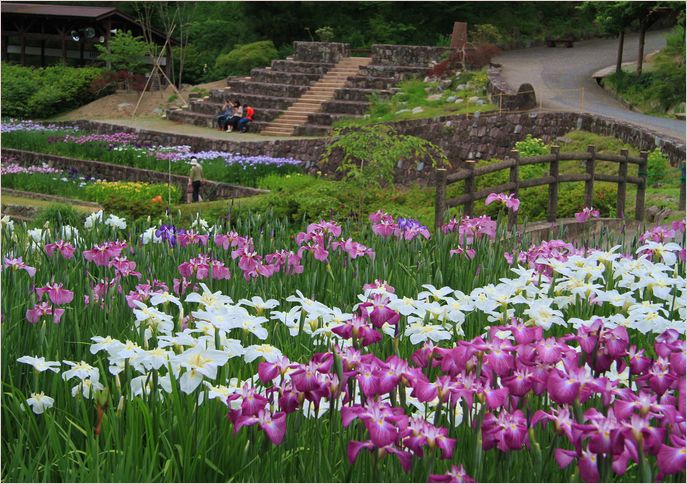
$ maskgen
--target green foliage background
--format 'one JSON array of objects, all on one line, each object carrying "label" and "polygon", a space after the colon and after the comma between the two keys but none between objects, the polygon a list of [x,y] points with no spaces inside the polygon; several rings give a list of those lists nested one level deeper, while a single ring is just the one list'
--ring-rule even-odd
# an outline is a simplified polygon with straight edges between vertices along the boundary
[{"label": "green foliage background", "polygon": [[112,91],[104,90],[96,94],[90,89],[91,83],[104,73],[103,69],[95,67],[76,67],[55,66],[43,68],[26,67],[2,63],[1,74],[1,90],[2,112],[3,116],[26,118],[45,118],[65,110],[77,107],[94,100],[100,96],[110,94]]}]

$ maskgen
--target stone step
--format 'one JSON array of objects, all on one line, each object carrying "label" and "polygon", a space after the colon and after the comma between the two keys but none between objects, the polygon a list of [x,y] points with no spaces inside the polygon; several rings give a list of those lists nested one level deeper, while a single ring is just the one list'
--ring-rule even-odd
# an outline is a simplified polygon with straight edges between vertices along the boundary
[{"label": "stone step", "polygon": [[373,94],[382,99],[388,99],[395,93],[390,90],[367,89],[349,88],[345,87],[337,90],[334,95],[334,99],[338,100],[367,102]]},{"label": "stone step", "polygon": [[[215,120],[215,116],[184,110],[166,110],[166,119],[177,122],[216,129]],[[269,124],[269,122],[259,121],[255,121],[251,123],[251,130],[258,132],[263,128]]]},{"label": "stone step", "polygon": [[315,73],[312,74],[308,73],[281,71],[275,71],[268,68],[256,68],[251,70],[251,80],[256,82],[282,84],[297,85],[302,86],[309,85],[318,80],[321,76],[321,74]]},{"label": "stone step", "polygon": [[308,114],[307,123],[304,124],[309,124],[327,126],[331,126],[334,122],[339,121],[345,119],[349,119],[357,116],[346,114],[341,114],[320,112]]},{"label": "stone step", "polygon": [[302,86],[286,84],[269,83],[240,80],[232,80],[227,83],[233,92],[239,92],[251,94],[266,95],[280,97],[289,97],[296,98],[302,95],[308,88],[308,86]]},{"label": "stone step", "polygon": [[[205,101],[191,101],[188,111],[218,116],[223,105],[220,103]],[[271,109],[255,107],[253,105],[255,111],[254,118],[257,121],[268,121],[273,119],[285,110],[281,109]]]},{"label": "stone step", "polygon": [[335,66],[335,64],[329,63],[308,62],[278,59],[271,62],[271,66],[272,70],[277,71],[318,74],[322,75]]},{"label": "stone step", "polygon": [[291,128],[286,128],[283,130],[275,128],[270,128],[260,132],[260,134],[264,135],[275,136],[289,136],[293,135],[294,130]]},{"label": "stone step", "polygon": [[325,136],[329,134],[331,130],[331,126],[326,126],[311,124],[305,124],[307,125],[300,126],[294,130],[293,135],[298,136]]},{"label": "stone step", "polygon": [[286,110],[297,98],[278,96],[269,96],[257,94],[252,94],[227,90],[213,90],[210,95],[208,101],[222,103],[226,100],[232,100],[237,99],[243,104],[247,104],[255,108],[268,109]]},{"label": "stone step", "polygon": [[322,112],[335,113],[361,115],[365,114],[369,103],[367,102],[349,101],[335,100],[331,100],[322,104]]},{"label": "stone step", "polygon": [[347,82],[347,87],[369,89],[391,89],[398,81],[393,77],[360,76],[356,76],[354,77],[350,77]]}]

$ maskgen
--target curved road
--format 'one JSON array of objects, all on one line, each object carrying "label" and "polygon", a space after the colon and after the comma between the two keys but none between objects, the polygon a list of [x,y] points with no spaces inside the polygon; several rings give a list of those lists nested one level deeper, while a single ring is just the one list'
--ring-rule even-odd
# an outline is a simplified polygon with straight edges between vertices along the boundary
[{"label": "curved road", "polygon": [[[576,42],[573,48],[558,47],[554,48],[540,47],[506,52],[495,58],[494,62],[502,64],[502,77],[516,89],[523,83],[529,83],[533,85],[538,102],[542,103],[543,108],[555,110],[578,111],[582,105],[582,111],[597,114],[643,126],[664,135],[669,136],[685,141],[685,121],[651,116],[630,111],[597,84],[591,75],[598,70],[615,64],[617,52],[617,38]],[[647,32],[644,54],[661,49],[665,44],[666,31]],[[638,34],[629,34],[625,36],[623,62],[636,61],[638,48]],[[585,89],[582,97],[580,88]]]}]

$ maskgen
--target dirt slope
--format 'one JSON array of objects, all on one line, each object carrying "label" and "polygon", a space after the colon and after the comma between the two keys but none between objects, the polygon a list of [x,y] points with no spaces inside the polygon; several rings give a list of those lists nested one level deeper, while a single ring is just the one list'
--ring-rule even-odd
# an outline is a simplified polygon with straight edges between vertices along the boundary
[{"label": "dirt slope", "polygon": [[[114,94],[104,97],[73,110],[55,117],[54,120],[103,119],[130,118],[139,99],[139,93],[120,91]],[[176,94],[170,85],[163,91],[145,93],[136,112],[136,116],[148,117],[162,114],[166,108],[183,104],[180,99],[170,100]],[[209,91],[227,86],[224,80],[183,88],[181,93],[188,101],[188,96],[194,88]]]}]

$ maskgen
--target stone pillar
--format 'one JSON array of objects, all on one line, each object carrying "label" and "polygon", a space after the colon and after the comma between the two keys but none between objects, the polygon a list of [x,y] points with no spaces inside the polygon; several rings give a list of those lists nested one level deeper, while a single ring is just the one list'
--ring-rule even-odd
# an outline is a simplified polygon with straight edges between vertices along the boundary
[{"label": "stone pillar", "polygon": [[466,46],[467,42],[467,22],[454,22],[450,45],[451,49],[462,49]]}]

